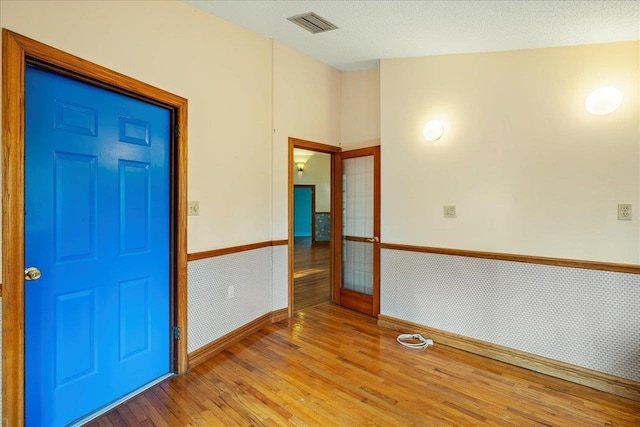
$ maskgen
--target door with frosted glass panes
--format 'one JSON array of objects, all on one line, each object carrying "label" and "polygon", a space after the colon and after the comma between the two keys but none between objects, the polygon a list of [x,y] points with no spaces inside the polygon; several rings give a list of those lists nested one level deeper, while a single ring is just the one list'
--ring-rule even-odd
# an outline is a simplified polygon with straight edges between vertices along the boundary
[{"label": "door with frosted glass panes", "polygon": [[379,315],[380,299],[379,290],[380,228],[380,146],[342,152],[340,161],[341,193],[336,199],[341,233],[336,249],[338,249],[339,267],[336,272],[339,277],[333,299],[340,305],[374,316]]}]

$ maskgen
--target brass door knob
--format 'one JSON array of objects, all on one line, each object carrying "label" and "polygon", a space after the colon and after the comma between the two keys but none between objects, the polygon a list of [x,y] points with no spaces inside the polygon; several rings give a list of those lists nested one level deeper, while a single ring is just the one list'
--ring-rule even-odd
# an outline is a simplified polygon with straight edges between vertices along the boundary
[{"label": "brass door knob", "polygon": [[25,280],[30,281],[37,280],[41,277],[42,273],[41,272],[38,268],[34,267],[28,267],[30,268],[26,268],[24,273],[25,275]]}]

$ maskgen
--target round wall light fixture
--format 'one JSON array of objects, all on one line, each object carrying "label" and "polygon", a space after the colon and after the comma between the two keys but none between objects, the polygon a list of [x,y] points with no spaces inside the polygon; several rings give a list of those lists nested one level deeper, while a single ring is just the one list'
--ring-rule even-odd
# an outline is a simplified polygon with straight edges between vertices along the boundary
[{"label": "round wall light fixture", "polygon": [[431,120],[424,125],[423,131],[423,135],[427,140],[431,141],[435,141],[441,138],[444,132],[444,128],[442,122],[435,120]]},{"label": "round wall light fixture", "polygon": [[620,106],[622,99],[622,94],[616,87],[606,86],[595,90],[586,98],[585,106],[588,112],[594,115],[606,115],[613,112]]}]

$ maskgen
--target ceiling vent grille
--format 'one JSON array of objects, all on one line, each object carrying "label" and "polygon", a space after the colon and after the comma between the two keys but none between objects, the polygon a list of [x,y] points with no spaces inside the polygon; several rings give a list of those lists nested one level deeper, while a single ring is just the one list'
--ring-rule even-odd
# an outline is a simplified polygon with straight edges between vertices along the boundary
[{"label": "ceiling vent grille", "polygon": [[338,29],[338,27],[332,23],[314,13],[310,12],[286,18],[290,21],[312,33],[315,34],[332,30]]}]

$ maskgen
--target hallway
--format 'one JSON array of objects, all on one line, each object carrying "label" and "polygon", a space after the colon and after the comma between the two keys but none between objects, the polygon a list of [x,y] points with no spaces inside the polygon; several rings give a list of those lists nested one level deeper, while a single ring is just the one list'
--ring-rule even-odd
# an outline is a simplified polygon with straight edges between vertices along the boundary
[{"label": "hallway", "polygon": [[296,237],[294,241],[294,312],[321,304],[321,303],[330,301],[330,269],[331,265],[330,260],[330,245],[326,244],[322,245],[312,245],[310,237]]}]

